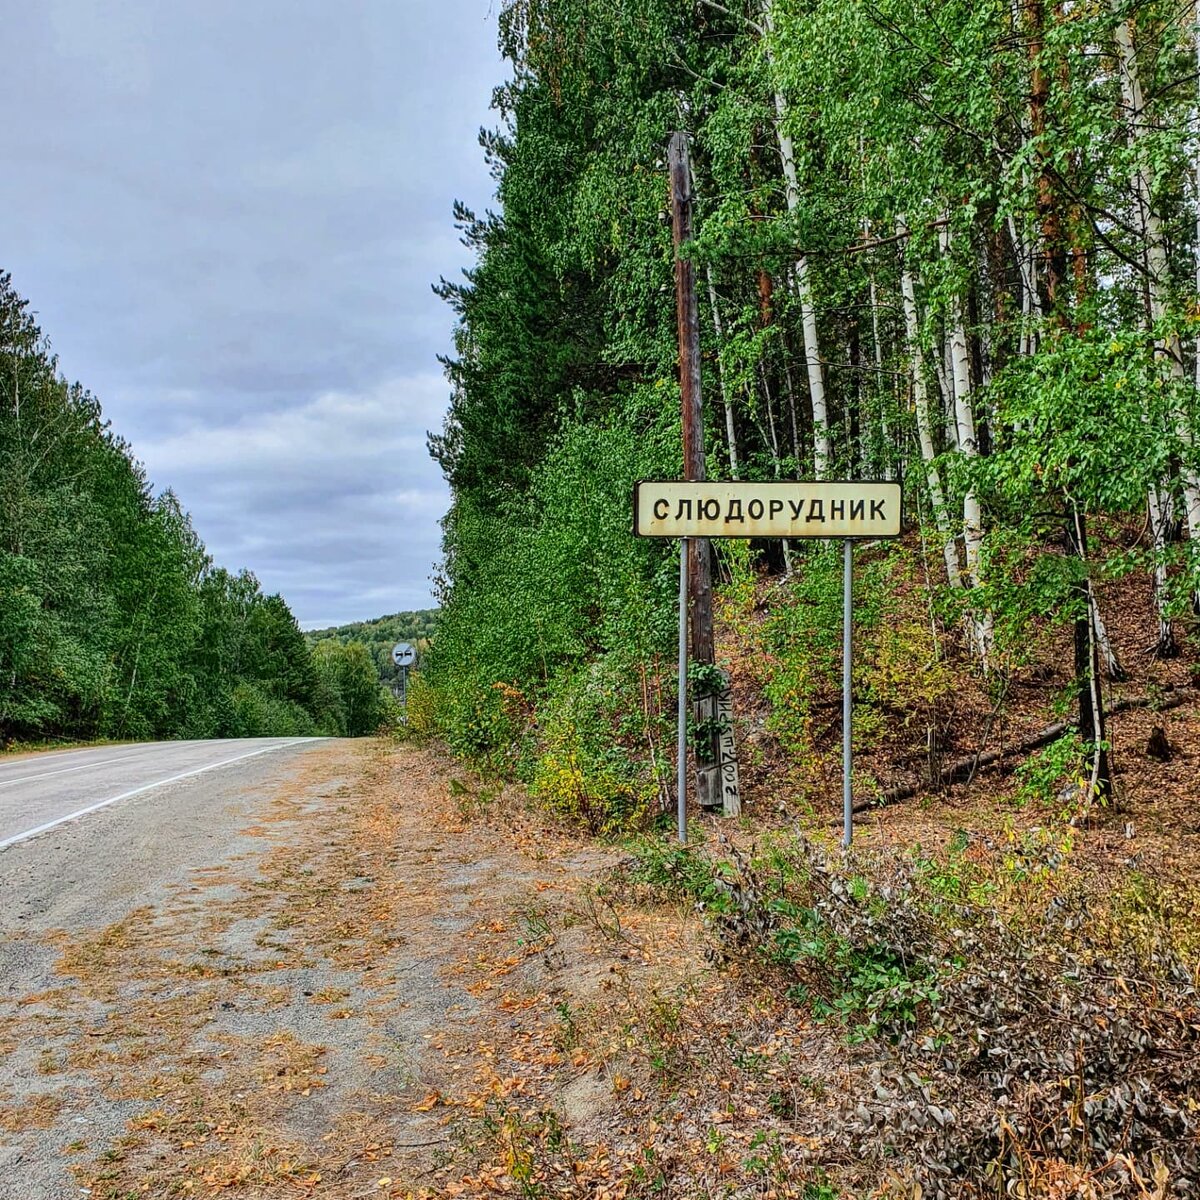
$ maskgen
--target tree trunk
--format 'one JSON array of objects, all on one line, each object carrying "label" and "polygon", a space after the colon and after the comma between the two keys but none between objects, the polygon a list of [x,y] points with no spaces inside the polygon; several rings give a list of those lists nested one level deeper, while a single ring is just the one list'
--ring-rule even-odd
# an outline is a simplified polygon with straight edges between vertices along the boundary
[{"label": "tree trunk", "polygon": [[[794,262],[795,281],[800,305],[803,347],[813,414],[814,440],[814,469],[817,480],[827,478],[832,460],[832,448],[824,378],[808,260],[806,255],[799,253]],[[786,201],[789,214],[794,214],[800,206],[800,194],[793,142],[786,130],[787,106],[786,99],[774,79],[775,61],[770,41],[773,28],[772,3],[768,0],[763,7],[763,25],[766,35],[764,42],[768,64],[771,69],[773,98],[776,115],[775,129],[786,187]]]},{"label": "tree trunk", "polygon": [[[954,400],[955,424],[959,451],[968,458],[976,458],[979,454],[973,408],[969,345],[964,321],[961,297],[956,290],[949,301],[947,317]],[[974,487],[968,487],[963,500],[963,519],[966,573],[973,588],[981,583],[983,528],[981,508]],[[986,672],[989,665],[992,643],[992,620],[989,612],[975,613],[971,620],[974,648]],[[948,221],[940,230],[941,251],[948,260],[952,251],[952,235]]]},{"label": "tree trunk", "polygon": [[1129,678],[1113,647],[1101,615],[1094,587],[1089,579],[1088,586],[1088,598],[1091,617],[1099,654],[1108,678],[1114,682],[1124,682]]},{"label": "tree trunk", "polygon": [[857,318],[851,317],[847,340],[848,384],[841,389],[844,409],[843,420],[846,449],[845,468],[850,478],[860,478],[868,461],[867,444],[867,424],[863,407],[861,338]]},{"label": "tree trunk", "polygon": [[[1163,337],[1157,335],[1157,327],[1167,314],[1168,265],[1166,243],[1161,222],[1153,207],[1151,168],[1140,148],[1146,128],[1146,106],[1140,78],[1130,18],[1119,21],[1115,33],[1122,99],[1129,115],[1128,138],[1134,153],[1134,219],[1142,240],[1146,290],[1147,327],[1155,338],[1155,352],[1169,380],[1178,385],[1185,377],[1180,339],[1174,331]],[[1155,588],[1159,617],[1158,653],[1162,657],[1174,656],[1177,650],[1166,613],[1166,571],[1164,563],[1171,503],[1169,489],[1160,484],[1149,499],[1156,557]],[[1200,481],[1186,462],[1180,473],[1188,538],[1200,538]],[[1190,447],[1194,439],[1185,414],[1177,405],[1172,413],[1176,436],[1183,447]],[[1121,6],[1113,0],[1113,11],[1120,13]]]},{"label": "tree trunk", "polygon": [[801,448],[797,415],[797,408],[793,377],[790,363],[788,346],[785,339],[781,342],[784,371],[784,376],[788,400],[791,441],[794,466],[793,470],[798,469],[801,459]]},{"label": "tree trunk", "polygon": [[[712,319],[717,341],[717,371],[725,422],[728,455],[730,463],[730,475],[733,480],[740,480],[738,448],[733,410],[726,383],[721,352],[724,336],[723,326],[714,279],[714,274],[711,263],[706,265],[706,281]],[[694,206],[699,207],[700,199],[695,169],[689,156],[688,171]]]},{"label": "tree trunk", "polygon": [[718,381],[723,404],[731,479],[740,480],[739,465],[739,455],[732,403],[727,389],[721,354],[721,347],[724,340],[723,327],[713,275],[712,266],[708,265],[706,269],[707,287],[712,317],[718,343],[717,358]]},{"label": "tree trunk", "polygon": [[937,362],[939,387],[943,403],[941,415],[943,424],[945,445],[949,448],[957,448],[957,429],[955,421],[955,401],[949,332],[943,328],[941,340],[941,352]]},{"label": "tree trunk", "polygon": [[[1087,575],[1074,586],[1077,601],[1083,606],[1074,623],[1074,655],[1079,717],[1079,735],[1087,747],[1091,763],[1088,799],[1111,794],[1111,777],[1106,743],[1104,709],[1100,686],[1098,639],[1094,636],[1093,613],[1094,600],[1089,579]],[[1087,568],[1086,526],[1085,518],[1076,505],[1069,502],[1067,506],[1065,533],[1068,547]]]},{"label": "tree trunk", "polygon": [[[1194,253],[1194,284],[1196,293],[1200,298],[1200,96],[1198,96],[1194,110],[1193,133],[1194,139],[1193,143],[1194,151],[1193,173],[1195,186],[1196,238]],[[1193,37],[1196,69],[1200,79],[1200,0],[1196,1],[1193,24]],[[1200,395],[1200,332],[1193,343],[1194,363],[1194,385],[1196,392]],[[1193,611],[1200,616],[1200,588],[1193,593]]]},{"label": "tree trunk", "polygon": [[[922,457],[937,529],[941,538],[948,580],[955,587],[962,587],[957,547],[945,501],[944,491],[938,469],[923,368],[918,315],[913,275],[905,256],[902,260],[901,285],[910,368],[912,392]],[[897,219],[897,234],[907,239],[908,230],[903,217]]]},{"label": "tree trunk", "polygon": [[[873,377],[867,393],[871,397],[869,434],[864,440],[864,462],[870,464],[877,472],[874,477],[891,481],[896,477],[894,455],[891,436],[888,405],[884,387],[884,355],[879,313],[879,300],[874,255],[868,255],[867,273],[868,297],[871,317]],[[862,228],[863,242],[870,243],[872,230],[869,221],[864,217]]]},{"label": "tree trunk", "polygon": [[[772,460],[774,477],[778,480],[782,478],[782,465],[774,414],[774,405],[766,365],[761,359],[758,365],[761,384],[767,410],[769,433],[770,437],[769,444]],[[785,572],[789,577],[792,573],[793,567],[790,539],[783,538],[782,544]]]},{"label": "tree trunk", "polygon": [[874,269],[869,272],[869,293],[872,321],[873,353],[875,373],[873,391],[876,400],[882,469],[881,473],[884,480],[891,481],[897,477],[887,401],[884,395],[884,358],[879,316],[878,293]]}]

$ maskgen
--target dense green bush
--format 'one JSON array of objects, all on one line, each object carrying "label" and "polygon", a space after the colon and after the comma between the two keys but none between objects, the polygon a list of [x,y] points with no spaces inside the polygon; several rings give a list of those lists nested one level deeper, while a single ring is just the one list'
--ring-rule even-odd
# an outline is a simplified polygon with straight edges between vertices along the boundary
[{"label": "dense green bush", "polygon": [[313,652],[313,661],[317,677],[317,689],[324,702],[323,717],[326,729],[344,736],[365,736],[376,732],[388,717],[391,696],[380,683],[376,665],[368,648],[362,643],[327,640],[318,642]]},{"label": "dense green bush", "polygon": [[657,791],[647,745],[662,738],[658,710],[646,700],[648,683],[671,656],[674,636],[676,570],[667,548],[630,536],[633,481],[677,469],[671,447],[678,430],[672,418],[648,419],[634,392],[625,411],[614,413],[598,426],[571,418],[532,479],[528,497],[489,505],[470,495],[459,497],[446,523],[447,568],[454,583],[446,591],[437,635],[426,664],[418,706],[423,719],[434,719],[454,751],[523,775],[550,804],[600,829],[645,810]]},{"label": "dense green bush", "polygon": [[234,688],[230,698],[232,711],[227,736],[240,737],[285,736],[309,736],[316,732],[312,716],[298,705],[270,694],[260,685],[245,681]]},{"label": "dense green bush", "polygon": [[663,548],[631,538],[632,488],[636,478],[677,470],[677,422],[661,412],[652,420],[631,403],[629,412],[615,415],[599,426],[572,419],[534,477],[527,497],[507,499],[467,496],[457,499],[446,521],[446,570],[450,581],[429,666],[434,674],[448,675],[448,663],[478,667],[487,677],[523,683],[549,679],[561,663],[579,660],[592,650],[628,649],[635,652],[648,648],[666,628],[657,609],[668,596],[655,574],[664,557]]},{"label": "dense green bush", "polygon": [[610,834],[641,825],[654,815],[656,803],[664,796],[662,778],[671,773],[670,762],[660,759],[652,736],[646,738],[647,716],[628,681],[634,673],[632,660],[612,654],[561,678],[544,695],[538,711],[538,734],[530,778],[532,795],[559,814],[578,821],[594,832]]}]

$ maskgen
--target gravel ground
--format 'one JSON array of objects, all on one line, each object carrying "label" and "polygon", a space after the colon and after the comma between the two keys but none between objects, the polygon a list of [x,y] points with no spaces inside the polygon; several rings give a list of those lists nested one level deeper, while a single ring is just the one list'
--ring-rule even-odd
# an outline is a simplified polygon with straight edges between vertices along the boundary
[{"label": "gravel ground", "polygon": [[[531,948],[538,917],[521,918],[546,888],[571,893],[596,854],[549,855],[536,837],[522,848],[466,818],[449,798],[447,769],[430,756],[373,742],[329,742],[241,763],[234,779],[224,771],[198,777],[135,804],[115,806],[0,853],[0,1199],[5,1200],[124,1199],[133,1195],[322,1196],[330,1200],[434,1188],[447,1163],[471,1157],[463,1122],[473,1118],[477,1089],[503,1087],[492,1069],[493,1047],[515,1033],[529,984],[550,986],[570,969]],[[582,1119],[593,1107],[575,1102]]]},{"label": "gravel ground", "polygon": [[[62,826],[0,852],[0,1106],[0,1196],[7,1200],[53,1200],[82,1194],[68,1167],[91,1149],[120,1140],[140,1102],[113,1095],[112,1071],[48,1070],[52,1056],[59,1062],[72,1057],[80,1037],[93,1038],[125,1000],[136,995],[139,981],[129,980],[125,996],[78,990],[58,970],[63,936],[86,937],[141,911],[188,929],[188,914],[236,895],[239,881],[253,879],[264,841],[246,832],[279,795],[300,793],[302,808],[319,809],[357,767],[355,745],[329,742],[263,756],[188,780]],[[213,1026],[244,1033],[263,1024],[305,1035],[322,1014],[310,1009],[265,1016],[217,1007]],[[60,1107],[48,1128],[25,1128],[13,1112],[44,1096]],[[226,949],[235,957],[248,947],[247,931],[230,930]],[[230,881],[221,893],[209,884],[214,868],[227,867]],[[306,980],[299,972],[296,986],[327,986],[325,978]]]}]

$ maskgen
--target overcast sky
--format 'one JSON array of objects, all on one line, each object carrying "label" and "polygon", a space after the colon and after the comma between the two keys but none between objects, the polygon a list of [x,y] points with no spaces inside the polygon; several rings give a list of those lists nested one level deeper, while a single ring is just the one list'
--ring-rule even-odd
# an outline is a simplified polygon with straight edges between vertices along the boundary
[{"label": "overcast sky", "polygon": [[39,0],[6,10],[0,92],[0,263],[35,309],[67,376],[87,386],[148,469],[156,489],[174,488],[219,565],[253,570],[267,591],[281,591],[304,626],[334,624],[427,605],[448,494],[425,449],[425,430],[440,428],[448,391],[435,356],[450,349],[451,313],[429,290],[440,275],[455,276],[469,261],[451,221],[453,199],[485,209],[493,191],[477,140],[479,126],[492,124],[490,91],[505,75],[497,48],[494,0]]}]

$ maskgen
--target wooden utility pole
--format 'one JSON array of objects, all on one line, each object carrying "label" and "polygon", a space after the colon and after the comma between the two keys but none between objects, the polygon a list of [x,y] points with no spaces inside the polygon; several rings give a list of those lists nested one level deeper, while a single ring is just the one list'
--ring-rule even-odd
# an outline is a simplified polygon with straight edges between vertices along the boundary
[{"label": "wooden utility pole", "polygon": [[[693,236],[688,142],[686,133],[678,132],[671,135],[669,151],[672,221],[676,257],[675,272],[681,391],[684,478],[689,481],[703,481],[706,477],[702,400],[698,310],[694,264],[680,256],[680,250]],[[711,571],[709,541],[692,537],[689,541],[689,587],[690,655],[694,662],[709,664],[714,662]]]},{"label": "wooden utility pole", "polygon": [[[672,224],[675,253],[675,272],[680,372],[684,478],[688,481],[706,480],[703,422],[698,308],[694,265],[681,255],[681,250],[692,238],[692,200],[688,140],[685,132],[675,132],[670,136],[669,157]],[[690,657],[693,662],[711,665],[715,662],[712,604],[711,558],[708,539],[688,538],[688,611],[690,631]],[[698,795],[702,807],[719,808],[723,804],[715,717],[717,698],[715,694],[698,697],[693,711],[698,722],[713,730],[710,736],[700,739],[696,747]]]}]

